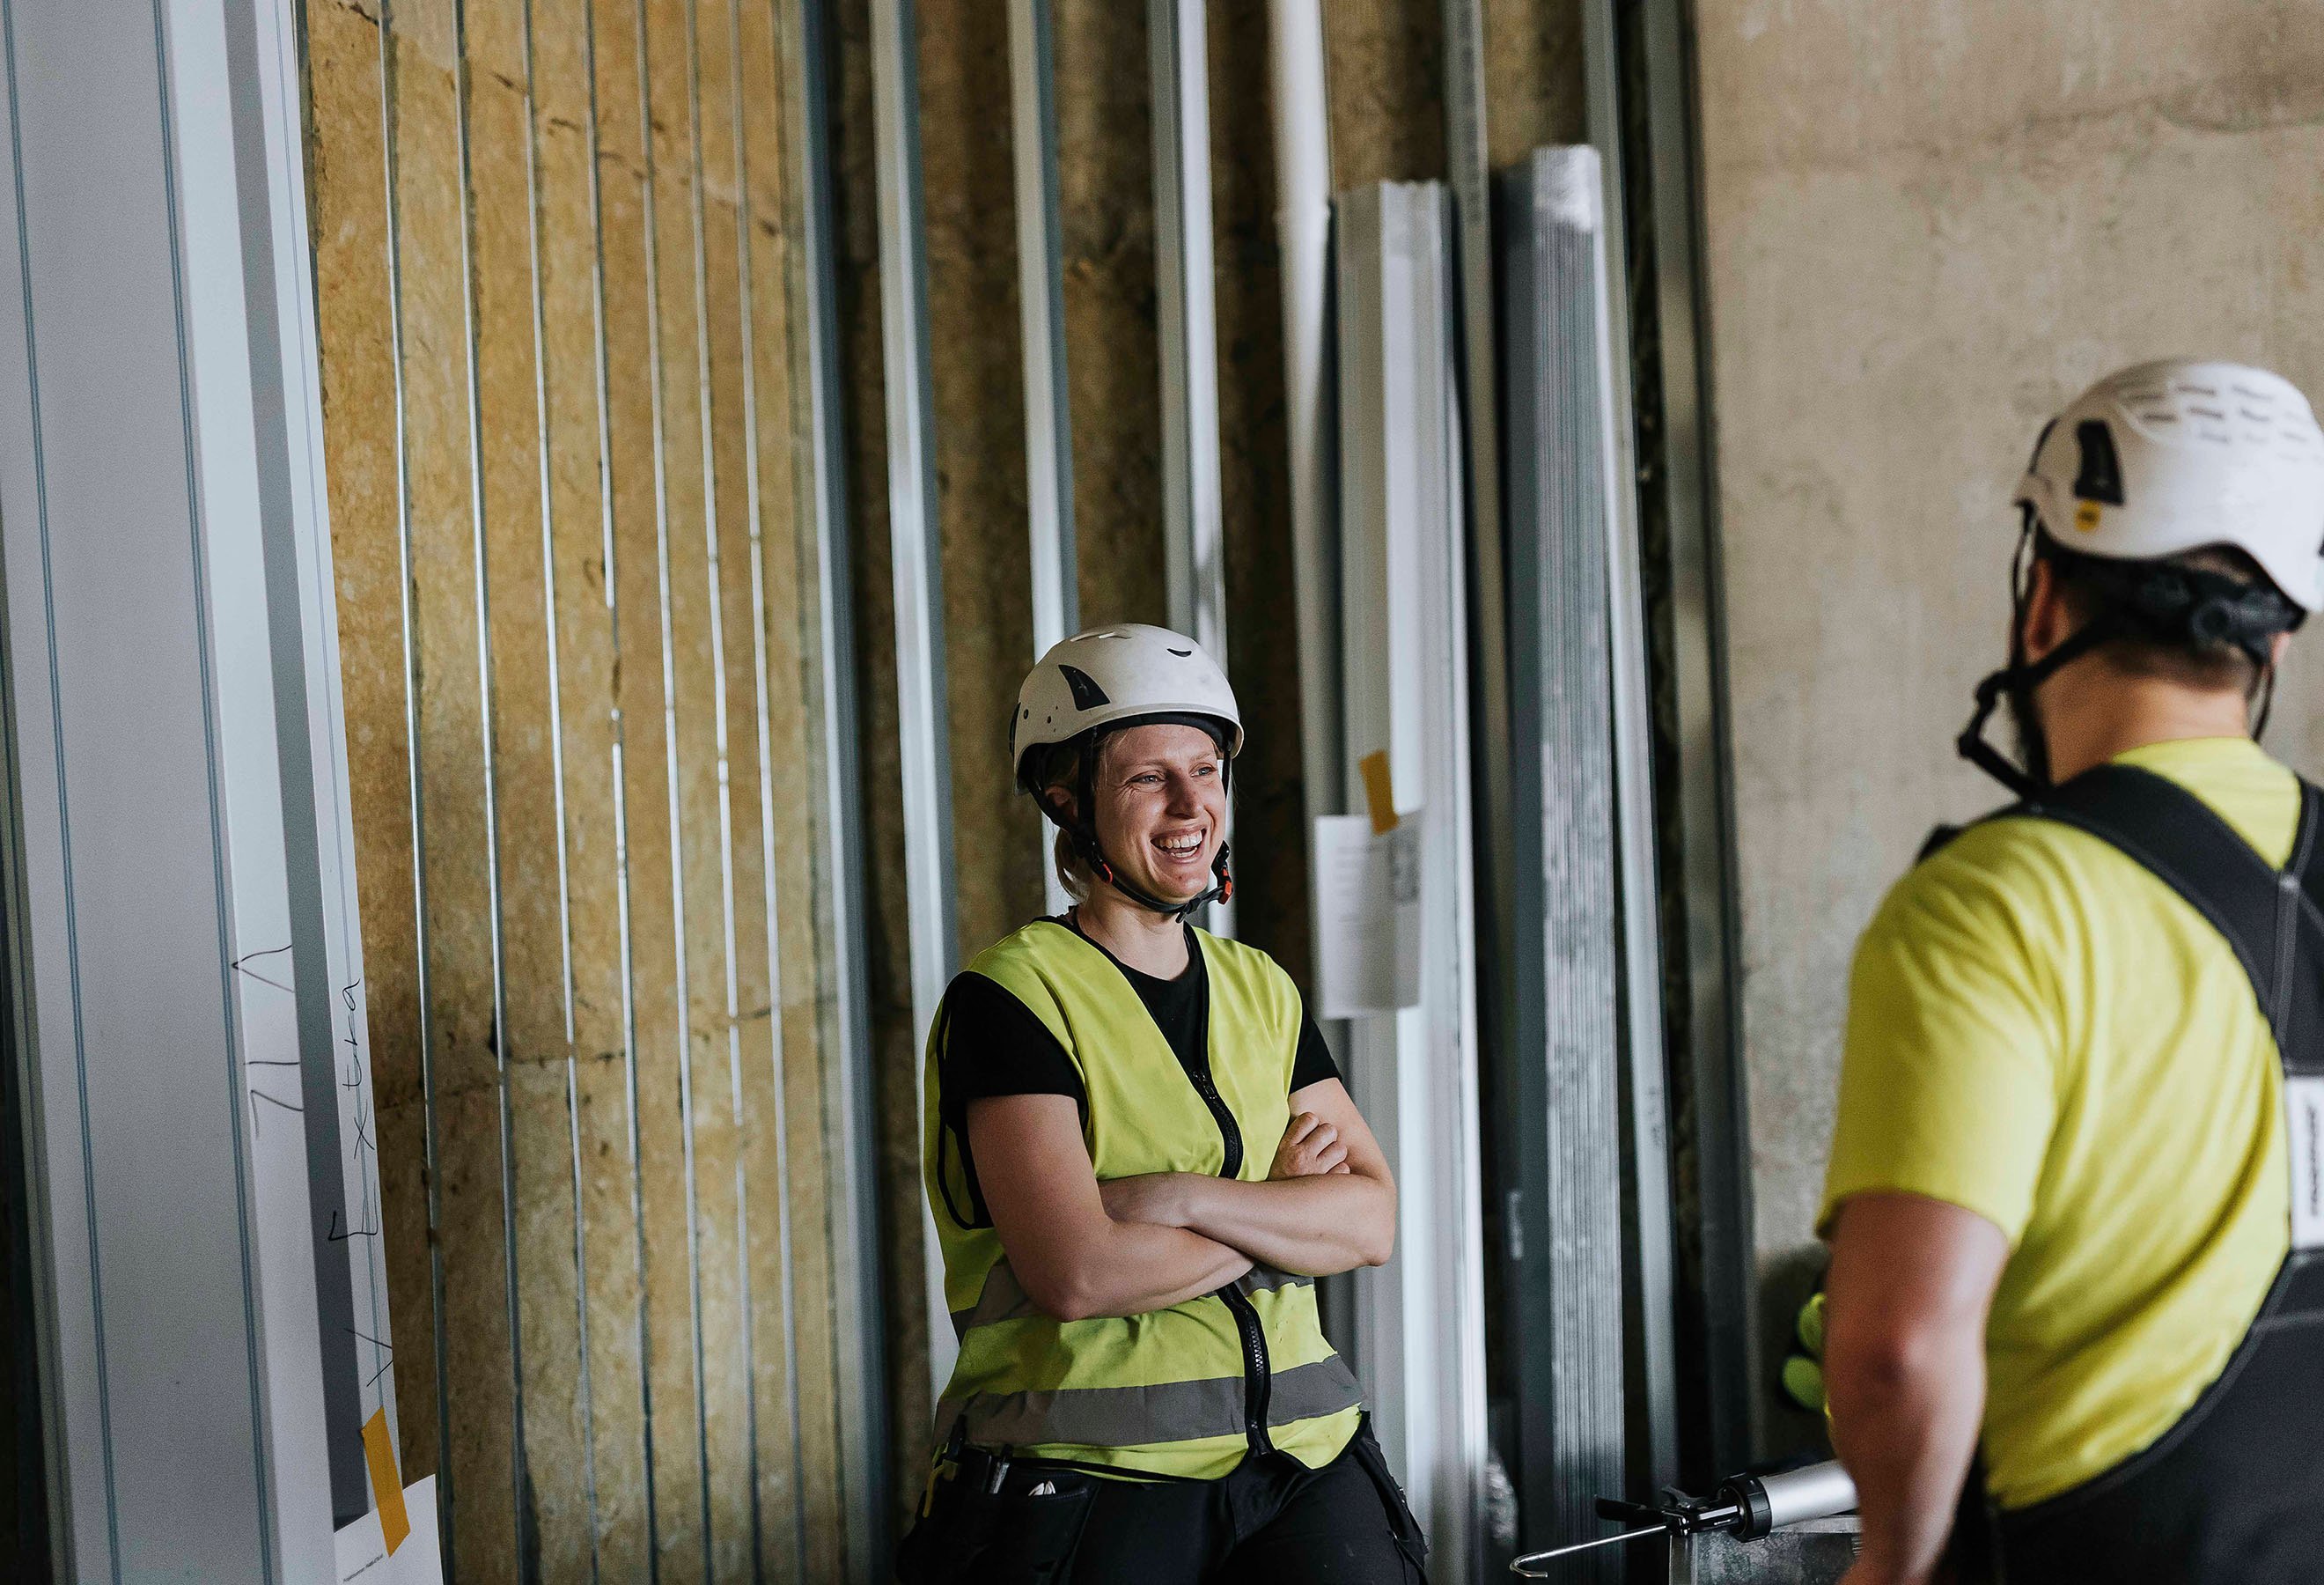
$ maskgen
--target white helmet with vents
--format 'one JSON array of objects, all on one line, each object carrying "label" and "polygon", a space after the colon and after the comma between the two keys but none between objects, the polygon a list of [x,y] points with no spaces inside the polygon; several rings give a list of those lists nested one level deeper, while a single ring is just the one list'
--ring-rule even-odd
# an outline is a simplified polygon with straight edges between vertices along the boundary
[{"label": "white helmet with vents", "polygon": [[1024,680],[1010,726],[1010,756],[1020,787],[1024,782],[1026,755],[1034,747],[1070,741],[1093,729],[1154,720],[1187,719],[1220,736],[1224,754],[1231,760],[1242,746],[1243,734],[1234,694],[1222,672],[1194,641],[1162,627],[1124,623],[1087,631],[1053,645]]},{"label": "white helmet with vents", "polygon": [[2288,380],[2264,370],[2232,363],[2179,359],[2142,364],[2105,378],[2070,405],[2044,430],[2015,496],[2059,546],[2090,556],[2129,561],[2158,560],[2203,547],[2230,546],[2248,553],[2288,598],[2307,612],[2324,607],[2324,439],[2307,399]]}]

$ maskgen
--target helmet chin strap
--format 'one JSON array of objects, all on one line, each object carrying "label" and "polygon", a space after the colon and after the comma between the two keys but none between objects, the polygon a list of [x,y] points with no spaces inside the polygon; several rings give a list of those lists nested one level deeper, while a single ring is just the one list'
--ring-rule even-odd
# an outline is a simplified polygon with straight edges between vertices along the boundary
[{"label": "helmet chin strap", "polygon": [[[2031,708],[2033,693],[2041,682],[2067,664],[2121,633],[2125,625],[2116,618],[2102,616],[2085,626],[2039,660],[2029,663],[2015,654],[2010,664],[1987,675],[1976,686],[1974,715],[1955,743],[1959,754],[2023,799],[2034,799],[2052,787],[2045,746],[2039,737],[2040,727]],[[2006,696],[2015,699],[2020,719],[2026,723],[2029,737],[2024,767],[2014,763],[1983,736],[1990,718]],[[2020,643],[2013,638],[2013,652],[2020,650]]]},{"label": "helmet chin strap", "polygon": [[1175,904],[1148,894],[1112,867],[1104,857],[1093,830],[1084,830],[1074,832],[1077,847],[1096,877],[1137,905],[1176,921],[1182,921],[1213,902],[1231,899],[1233,886],[1229,864],[1229,845],[1222,841],[1213,865],[1214,884],[1191,899]]},{"label": "helmet chin strap", "polygon": [[[2034,800],[2055,786],[2032,697],[2041,683],[2068,664],[2116,637],[2148,632],[2182,632],[2203,640],[2232,642],[2251,657],[2260,671],[2261,706],[2252,736],[2264,732],[2273,697],[2274,669],[2270,635],[2299,626],[2301,614],[2269,608],[2269,599],[2246,593],[2218,574],[2192,570],[2155,575],[2131,596],[2137,619],[2117,605],[2105,610],[2035,662],[2024,659],[2023,632],[2030,557],[2037,522],[2028,506],[2012,567],[2013,619],[2010,663],[1978,683],[1973,716],[1955,743],[1959,754],[2024,800]],[[2027,736],[2024,766],[2012,762],[1984,737],[1989,719],[2005,698],[2013,700]]]}]

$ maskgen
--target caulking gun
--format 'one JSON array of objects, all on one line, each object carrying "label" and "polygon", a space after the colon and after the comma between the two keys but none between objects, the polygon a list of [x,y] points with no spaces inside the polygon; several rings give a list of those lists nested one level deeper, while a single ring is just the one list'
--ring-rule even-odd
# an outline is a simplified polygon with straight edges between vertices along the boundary
[{"label": "caulking gun", "polygon": [[1676,1536],[1724,1530],[1745,1541],[1757,1539],[1782,1525],[1851,1512],[1858,1503],[1854,1483],[1837,1461],[1773,1474],[1736,1476],[1722,1483],[1712,1497],[1701,1500],[1666,1488],[1660,1505],[1646,1505],[1600,1497],[1595,1506],[1600,1517],[1636,1526],[1618,1534],[1516,1558],[1510,1570],[1524,1578],[1552,1578],[1545,1564],[1576,1553],[1658,1534]]}]

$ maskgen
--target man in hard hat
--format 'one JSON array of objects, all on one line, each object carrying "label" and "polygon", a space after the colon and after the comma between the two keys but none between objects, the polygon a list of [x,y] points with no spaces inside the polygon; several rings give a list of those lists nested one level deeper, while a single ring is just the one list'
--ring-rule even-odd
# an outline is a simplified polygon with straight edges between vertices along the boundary
[{"label": "man in hard hat", "polygon": [[[1820,1229],[1832,1247],[1825,1367],[1834,1441],[1861,1493],[1863,1550],[1850,1585],[1895,1585],[1932,1577],[1959,1509],[1979,1514],[2007,1580],[2264,1584],[2324,1579],[2324,801],[2255,742],[2289,635],[2324,600],[2324,439],[2301,394],[2273,374],[2216,362],[2143,365],[2100,382],[2044,429],[2023,483],[2008,665],[1984,682],[1961,752],[2011,787],[2020,802],[1959,833],[1943,833],[1884,901],[1856,955],[1836,1132]],[[2020,764],[1986,745],[1982,728],[2000,703],[2015,718]]]}]

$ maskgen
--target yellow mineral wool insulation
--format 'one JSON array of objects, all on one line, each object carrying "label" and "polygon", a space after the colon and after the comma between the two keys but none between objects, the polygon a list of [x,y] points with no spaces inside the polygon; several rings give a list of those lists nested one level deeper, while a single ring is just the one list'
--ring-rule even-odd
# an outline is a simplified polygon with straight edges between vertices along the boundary
[{"label": "yellow mineral wool insulation", "polygon": [[840,1362],[832,1194],[842,1071],[831,1023],[819,588],[799,506],[794,208],[787,61],[778,8],[674,0],[415,0],[382,9],[320,0],[309,14],[313,178],[328,459],[379,1097],[384,1237],[397,1322],[403,1469],[438,1475],[462,1579],[637,1577],[654,1566],[719,1577],[844,1578]]}]

